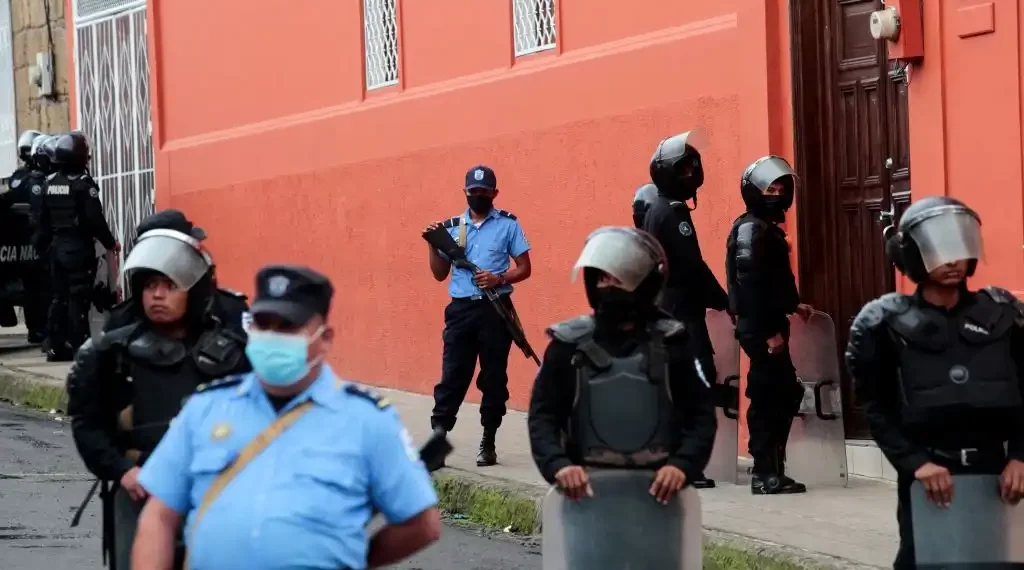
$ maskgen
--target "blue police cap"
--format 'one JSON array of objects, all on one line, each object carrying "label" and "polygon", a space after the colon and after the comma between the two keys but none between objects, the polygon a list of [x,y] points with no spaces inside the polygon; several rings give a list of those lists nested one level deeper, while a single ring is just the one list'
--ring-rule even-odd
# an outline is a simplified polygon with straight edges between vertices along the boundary
[{"label": "blue police cap", "polygon": [[256,293],[250,311],[253,316],[264,314],[273,315],[297,325],[305,324],[315,315],[328,316],[333,293],[333,286],[327,277],[307,267],[287,265],[270,265],[261,269],[256,275]]},{"label": "blue police cap", "polygon": [[496,190],[497,186],[496,177],[494,171],[489,167],[482,165],[477,165],[470,169],[466,175],[465,189],[469,190],[477,188],[489,190]]}]

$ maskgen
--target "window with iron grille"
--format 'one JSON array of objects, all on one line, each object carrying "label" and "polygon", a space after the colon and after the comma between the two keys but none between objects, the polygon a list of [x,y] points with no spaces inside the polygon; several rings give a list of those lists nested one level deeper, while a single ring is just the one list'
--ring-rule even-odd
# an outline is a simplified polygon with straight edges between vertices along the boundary
[{"label": "window with iron grille", "polygon": [[513,0],[513,19],[515,43],[515,55],[520,56],[555,48],[556,42],[556,21],[555,0]]},{"label": "window with iron grille", "polygon": [[367,90],[398,84],[398,45],[396,0],[364,0],[364,11],[365,77]]}]

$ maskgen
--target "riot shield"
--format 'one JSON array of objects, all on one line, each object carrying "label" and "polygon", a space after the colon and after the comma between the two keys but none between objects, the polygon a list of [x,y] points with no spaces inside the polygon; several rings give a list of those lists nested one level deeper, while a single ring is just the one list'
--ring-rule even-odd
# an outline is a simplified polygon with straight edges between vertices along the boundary
[{"label": "riot shield", "polygon": [[556,489],[550,489],[543,503],[542,570],[622,570],[656,568],[660,570],[700,570],[702,566],[701,500],[696,489],[687,486],[668,506],[659,503],[648,493],[654,477],[653,471],[633,470],[593,470],[589,471],[594,496],[576,502],[566,498]]},{"label": "riot shield", "polygon": [[1006,505],[999,497],[999,477],[995,475],[954,475],[953,498],[948,508],[940,508],[928,501],[922,483],[915,481],[911,488],[911,505],[917,568],[986,567],[1009,567],[1009,563],[1024,563],[1024,507]]},{"label": "riot shield", "polygon": [[116,254],[106,250],[96,243],[97,267],[94,289],[92,295],[92,305],[89,312],[89,323],[91,335],[95,340],[102,331],[109,316],[109,311],[118,301],[118,283],[119,279]]},{"label": "riot shield", "polygon": [[808,486],[835,485],[847,486],[848,482],[848,466],[846,453],[837,341],[834,322],[826,313],[815,311],[805,323],[799,316],[791,317],[791,335],[789,341],[789,349],[798,378],[804,386],[805,392],[798,416],[793,422],[786,452],[786,474]]},{"label": "riot shield", "polygon": [[706,323],[713,348],[715,352],[714,360],[717,373],[714,387],[718,425],[712,455],[704,474],[713,480],[737,484],[739,479],[738,466],[739,444],[738,435],[739,399],[740,376],[739,372],[740,346],[735,337],[734,325],[728,314],[722,311],[708,310],[706,316]]}]

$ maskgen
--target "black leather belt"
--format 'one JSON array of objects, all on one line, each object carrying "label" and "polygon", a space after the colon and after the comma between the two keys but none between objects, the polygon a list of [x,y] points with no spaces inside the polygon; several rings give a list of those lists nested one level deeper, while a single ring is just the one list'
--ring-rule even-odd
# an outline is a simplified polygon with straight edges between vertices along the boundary
[{"label": "black leather belt", "polygon": [[1000,461],[1005,459],[1007,455],[1003,445],[996,446],[988,446],[981,448],[944,449],[934,448],[927,448],[927,452],[935,457],[939,458],[967,467],[981,463]]}]

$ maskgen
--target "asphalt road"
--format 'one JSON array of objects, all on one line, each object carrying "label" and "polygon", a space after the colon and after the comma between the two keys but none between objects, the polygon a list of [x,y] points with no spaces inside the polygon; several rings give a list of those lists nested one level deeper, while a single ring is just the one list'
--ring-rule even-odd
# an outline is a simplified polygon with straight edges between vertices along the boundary
[{"label": "asphalt road", "polygon": [[[98,570],[102,568],[99,545],[100,513],[98,500],[92,502],[77,528],[69,528],[70,519],[91,485],[91,479],[77,457],[68,427],[58,416],[36,413],[0,404],[0,568],[15,570]],[[415,558],[395,567],[404,570],[540,570],[539,544],[510,540],[500,535],[461,526],[447,526],[441,541]]]}]

